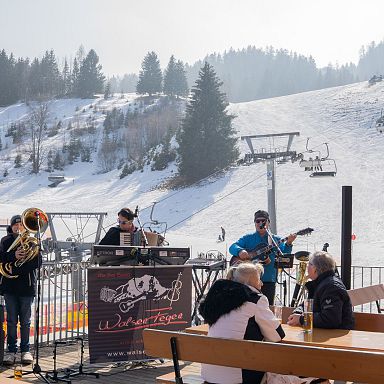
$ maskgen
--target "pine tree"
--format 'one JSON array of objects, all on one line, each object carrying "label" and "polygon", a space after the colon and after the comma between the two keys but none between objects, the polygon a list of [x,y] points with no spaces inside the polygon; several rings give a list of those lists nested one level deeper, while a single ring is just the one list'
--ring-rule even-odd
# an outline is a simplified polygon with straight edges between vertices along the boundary
[{"label": "pine tree", "polygon": [[162,74],[159,61],[156,53],[152,51],[147,54],[144,59],[142,63],[142,70],[140,71],[139,78],[136,88],[137,93],[142,94],[148,93],[150,97],[153,93],[158,93],[162,91]]},{"label": "pine tree", "polygon": [[164,80],[163,91],[165,95],[171,96],[171,97],[175,95],[176,87],[176,64],[174,56],[172,55],[166,68],[164,74]]},{"label": "pine tree", "polygon": [[14,69],[15,65],[15,61],[11,53],[8,57],[4,49],[0,53],[0,106],[5,106],[13,103],[17,101],[17,95],[18,93],[15,84],[15,71]]},{"label": "pine tree", "polygon": [[239,153],[236,143],[235,131],[231,124],[235,116],[229,114],[225,111],[228,105],[225,94],[220,91],[220,87],[222,83],[218,78],[212,66],[205,62],[204,67],[200,70],[198,78],[192,90],[192,94],[187,106],[186,113],[182,123],[182,127],[177,138],[179,145],[179,172],[186,182],[192,182],[205,177],[218,170],[221,170],[237,160]]},{"label": "pine tree", "polygon": [[20,168],[22,166],[21,161],[22,161],[22,157],[21,154],[17,154],[14,161],[15,166],[13,167],[18,168]]},{"label": "pine tree", "polygon": [[65,61],[62,73],[62,88],[61,92],[64,97],[68,97],[70,95],[71,91],[71,76],[67,59],[65,59]]},{"label": "pine tree", "polygon": [[188,94],[188,84],[187,80],[186,73],[183,62],[179,59],[176,64],[176,84],[175,95],[178,96],[187,96]]},{"label": "pine tree", "polygon": [[46,51],[45,54],[40,63],[41,83],[41,92],[42,96],[52,98],[60,93],[60,74],[56,60],[53,49],[50,52]]},{"label": "pine tree", "polygon": [[104,96],[105,101],[107,99],[111,96],[111,85],[110,81],[108,81],[105,87]]},{"label": "pine tree", "polygon": [[71,77],[71,89],[70,93],[72,96],[76,96],[78,94],[79,84],[79,77],[80,73],[79,64],[76,58],[75,58],[73,63],[73,67]]},{"label": "pine tree", "polygon": [[188,88],[186,76],[183,63],[180,60],[176,62],[173,54],[170,59],[167,67],[164,74],[164,84],[163,91],[166,95],[171,96],[187,96]]},{"label": "pine tree", "polygon": [[103,91],[105,78],[102,72],[101,73],[102,67],[99,63],[99,58],[95,51],[91,49],[86,57],[83,61],[81,65],[79,76],[79,83],[78,96],[85,98],[89,98],[93,97],[95,93],[102,93]]}]

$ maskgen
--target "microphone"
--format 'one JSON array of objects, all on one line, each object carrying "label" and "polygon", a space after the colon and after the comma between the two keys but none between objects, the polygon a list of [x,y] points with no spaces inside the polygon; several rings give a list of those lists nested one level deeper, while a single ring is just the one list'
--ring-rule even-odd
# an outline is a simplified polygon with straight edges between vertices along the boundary
[{"label": "microphone", "polygon": [[259,225],[259,229],[264,229],[264,228],[266,224],[266,222],[263,223],[262,223]]},{"label": "microphone", "polygon": [[138,217],[138,213],[139,209],[138,206],[136,206],[134,214],[134,217]]}]

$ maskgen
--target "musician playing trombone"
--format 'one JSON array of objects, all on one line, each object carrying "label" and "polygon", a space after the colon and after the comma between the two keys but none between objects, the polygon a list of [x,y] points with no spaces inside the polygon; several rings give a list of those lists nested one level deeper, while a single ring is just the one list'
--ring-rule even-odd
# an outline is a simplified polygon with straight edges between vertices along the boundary
[{"label": "musician playing trombone", "polygon": [[[292,243],[296,238],[296,234],[291,234],[286,238],[286,242],[281,241],[280,237],[270,234],[269,230],[270,220],[268,212],[261,210],[257,210],[254,215],[255,232],[242,237],[230,246],[229,252],[240,261],[254,260],[263,264],[264,268],[264,273],[262,279],[263,285],[261,289],[263,294],[267,297],[270,305],[274,305],[274,301],[276,286],[277,274],[277,270],[275,266],[275,258],[278,252],[287,253],[291,253],[292,249]],[[275,246],[276,243],[280,251]],[[268,252],[263,252],[263,250],[268,250]]]},{"label": "musician playing trombone", "polygon": [[7,252],[9,248],[23,229],[22,216],[16,215],[11,218],[10,224],[7,228],[7,235],[1,239],[0,248],[1,263],[11,265],[14,273],[17,269],[17,277],[6,274],[1,275],[1,282],[0,286],[1,292],[4,296],[7,314],[7,351],[2,362],[7,365],[12,365],[16,358],[17,348],[17,323],[20,322],[20,334],[21,338],[20,342],[21,362],[25,364],[30,364],[34,361],[30,351],[30,346],[29,339],[30,335],[31,309],[35,294],[37,269],[41,260],[41,256],[37,257],[27,262],[22,267],[18,268],[13,264],[18,260],[22,260],[26,256],[23,248],[20,246]]}]

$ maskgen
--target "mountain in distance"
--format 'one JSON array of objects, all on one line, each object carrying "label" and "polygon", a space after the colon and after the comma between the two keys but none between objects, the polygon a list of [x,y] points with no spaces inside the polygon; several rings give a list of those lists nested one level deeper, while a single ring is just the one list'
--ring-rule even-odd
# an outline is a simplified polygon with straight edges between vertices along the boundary
[{"label": "mountain in distance", "polygon": [[[329,251],[340,261],[342,185],[351,185],[353,189],[353,233],[357,236],[353,243],[353,265],[383,265],[382,254],[384,250],[383,229],[384,198],[382,192],[384,186],[383,155],[384,136],[376,131],[375,124],[384,105],[384,86],[381,82],[371,87],[365,82],[351,85],[244,103],[231,104],[228,109],[238,117],[233,122],[240,135],[258,135],[274,133],[300,132],[300,136],[294,138],[291,149],[303,154],[304,159],[314,156],[326,157],[328,143],[330,159],[334,160],[338,171],[335,177],[311,178],[298,161],[276,165],[277,233],[283,236],[306,227],[314,228],[312,235],[296,239],[294,250],[320,250],[326,241],[330,244]],[[187,188],[171,190],[159,187],[166,179],[176,174],[177,168],[175,164],[162,171],[151,171],[149,166],[122,179],[118,178],[121,171],[116,170],[103,174],[95,172],[95,163],[75,163],[65,168],[66,181],[53,188],[48,187],[48,173],[42,172],[38,175],[31,175],[25,170],[12,170],[0,184],[0,209],[3,220],[30,207],[37,207],[49,212],[108,212],[104,226],[115,225],[117,211],[124,206],[140,209],[141,223],[149,222],[152,204],[157,201],[152,218],[167,225],[167,238],[171,246],[192,246],[192,258],[200,251],[219,250],[225,255],[230,244],[244,234],[254,230],[253,213],[258,209],[267,209],[267,192],[266,165],[262,163],[245,166],[239,165]],[[73,114],[76,106],[86,109],[94,100],[56,100],[53,109],[59,118]],[[26,114],[26,105],[20,104],[0,109],[0,131],[3,138],[6,125]],[[271,138],[259,142],[257,149],[272,150],[286,147],[287,138],[281,141]],[[246,143],[239,140],[242,157],[249,151]],[[217,242],[222,227],[226,229],[225,242]],[[109,101],[105,108],[119,107],[117,98]],[[4,163],[12,154],[3,149],[0,154]]]}]

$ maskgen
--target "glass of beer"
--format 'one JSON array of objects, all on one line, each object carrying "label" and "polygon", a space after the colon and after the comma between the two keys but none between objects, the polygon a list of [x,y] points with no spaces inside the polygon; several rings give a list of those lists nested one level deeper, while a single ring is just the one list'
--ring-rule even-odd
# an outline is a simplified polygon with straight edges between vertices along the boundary
[{"label": "glass of beer", "polygon": [[19,380],[23,379],[22,378],[22,364],[20,363],[15,363],[14,368],[14,379]]},{"label": "glass of beer", "polygon": [[313,329],[313,299],[305,299],[304,302],[304,310],[303,314],[304,318],[303,325],[303,329],[305,333],[312,333]]}]

